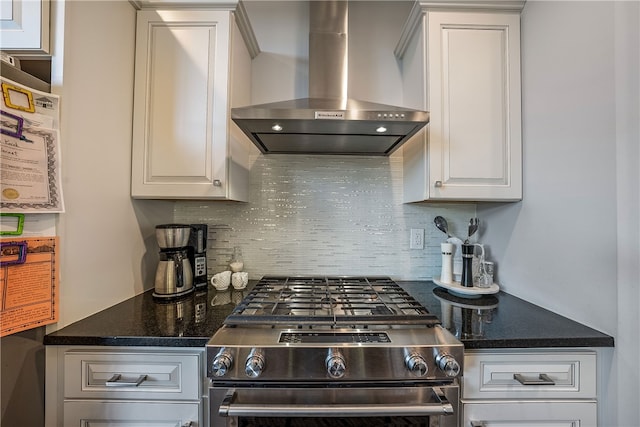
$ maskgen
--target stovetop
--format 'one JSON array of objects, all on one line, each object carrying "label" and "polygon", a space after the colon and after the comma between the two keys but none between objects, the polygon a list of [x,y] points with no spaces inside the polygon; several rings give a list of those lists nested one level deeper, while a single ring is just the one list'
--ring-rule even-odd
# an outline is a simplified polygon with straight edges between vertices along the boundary
[{"label": "stovetop", "polygon": [[388,277],[375,276],[291,277],[266,276],[262,278],[226,319],[223,327],[218,330],[207,345],[207,375],[215,381],[255,381],[259,376],[262,381],[298,381],[302,378],[310,382],[361,381],[451,381],[460,372],[464,346],[439,324],[439,320],[400,286]]},{"label": "stovetop", "polygon": [[367,327],[375,325],[399,326],[404,325],[434,325],[440,323],[437,317],[431,313],[390,278],[383,276],[342,276],[308,277],[264,276],[225,320],[225,325],[276,326],[281,325],[303,327],[313,326],[318,327]]}]

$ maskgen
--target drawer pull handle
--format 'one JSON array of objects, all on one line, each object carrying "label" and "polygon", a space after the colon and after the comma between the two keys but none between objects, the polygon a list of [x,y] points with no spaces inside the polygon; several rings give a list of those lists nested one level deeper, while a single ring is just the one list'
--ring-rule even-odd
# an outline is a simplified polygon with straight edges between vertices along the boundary
[{"label": "drawer pull handle", "polygon": [[514,379],[518,381],[521,385],[555,385],[555,383],[547,374],[541,373],[536,379],[526,378],[521,374],[514,374]]},{"label": "drawer pull handle", "polygon": [[121,374],[114,374],[110,379],[105,382],[105,386],[110,387],[136,387],[138,386],[147,379],[147,375],[141,375],[134,381],[127,381],[121,380],[122,376]]}]

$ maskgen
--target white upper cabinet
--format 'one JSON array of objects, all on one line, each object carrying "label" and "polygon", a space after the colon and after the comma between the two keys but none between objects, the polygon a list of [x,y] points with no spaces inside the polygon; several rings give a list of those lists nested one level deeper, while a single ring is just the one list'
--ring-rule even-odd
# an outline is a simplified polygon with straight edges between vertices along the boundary
[{"label": "white upper cabinet", "polygon": [[49,0],[0,0],[0,49],[14,55],[36,55],[49,54],[50,47],[49,38],[50,25]]},{"label": "white upper cabinet", "polygon": [[254,147],[230,119],[230,107],[250,104],[250,74],[251,54],[242,36],[254,35],[250,29],[242,31],[236,22],[236,10],[146,9],[138,11],[136,45],[133,142],[132,159],[132,196],[136,198],[175,199],[214,199],[246,201],[248,196],[249,154]]},{"label": "white upper cabinet", "polygon": [[457,201],[514,201],[522,199],[521,85],[520,80],[520,3],[509,2],[516,10],[503,11],[494,9],[432,9],[429,4],[421,3],[415,6],[395,54],[402,60],[405,104],[409,107],[429,110],[431,123],[403,147],[404,175],[404,202],[412,202],[428,200]]}]

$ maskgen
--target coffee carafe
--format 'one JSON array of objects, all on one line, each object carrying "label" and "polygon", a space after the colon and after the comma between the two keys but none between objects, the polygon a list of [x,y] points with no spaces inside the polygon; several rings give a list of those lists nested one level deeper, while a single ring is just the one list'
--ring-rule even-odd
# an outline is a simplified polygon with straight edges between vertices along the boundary
[{"label": "coffee carafe", "polygon": [[156,226],[156,236],[158,244],[160,248],[159,261],[155,277],[155,289],[153,293],[154,297],[163,299],[179,297],[193,292],[193,272],[188,253],[188,245],[191,228],[189,225],[179,224],[165,224]]}]

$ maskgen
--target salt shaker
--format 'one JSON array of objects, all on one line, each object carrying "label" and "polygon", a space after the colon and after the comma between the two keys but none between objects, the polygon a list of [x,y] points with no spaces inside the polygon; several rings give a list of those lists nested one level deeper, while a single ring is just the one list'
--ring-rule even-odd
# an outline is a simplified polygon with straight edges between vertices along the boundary
[{"label": "salt shaker", "polygon": [[442,267],[441,271],[440,280],[444,283],[453,283],[452,265],[453,267],[453,255],[452,257],[453,249],[453,243],[441,243],[442,263]]}]

